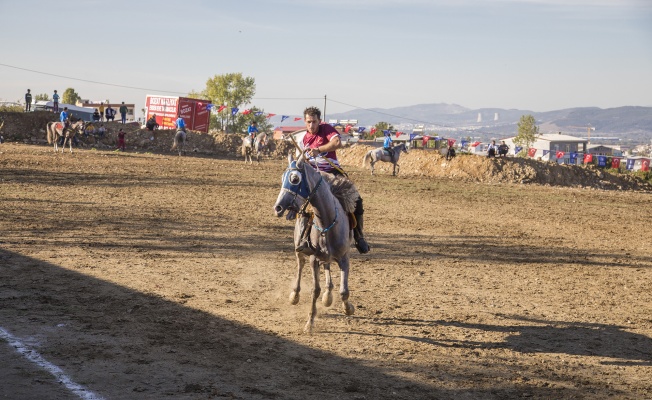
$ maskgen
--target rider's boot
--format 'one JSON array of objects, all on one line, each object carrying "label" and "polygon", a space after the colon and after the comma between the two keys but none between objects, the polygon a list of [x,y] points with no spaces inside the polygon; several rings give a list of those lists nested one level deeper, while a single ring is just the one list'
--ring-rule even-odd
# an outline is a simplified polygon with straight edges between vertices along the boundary
[{"label": "rider's boot", "polygon": [[354,214],[357,224],[353,231],[354,235],[355,245],[360,254],[365,254],[370,251],[370,247],[364,238],[363,229],[364,220],[363,215],[364,211],[362,205],[362,199],[359,197],[356,203],[356,208]]},{"label": "rider's boot", "polygon": [[309,241],[309,238],[311,229],[310,224],[310,219],[311,219],[309,215],[300,215],[296,217],[299,218],[299,222],[301,229],[302,234],[297,245],[296,245],[295,250],[296,252],[309,253],[312,251]]}]

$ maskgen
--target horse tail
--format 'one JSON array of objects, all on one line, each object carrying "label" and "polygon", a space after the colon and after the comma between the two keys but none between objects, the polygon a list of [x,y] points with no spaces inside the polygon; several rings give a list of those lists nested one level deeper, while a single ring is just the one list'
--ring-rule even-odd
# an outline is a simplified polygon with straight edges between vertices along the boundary
[{"label": "horse tail", "polygon": [[54,124],[51,122],[46,125],[47,137],[48,144],[52,144],[53,137],[52,132]]},{"label": "horse tail", "polygon": [[363,158],[361,167],[365,167],[367,160],[371,158],[371,154],[372,150],[371,150],[367,152]]}]

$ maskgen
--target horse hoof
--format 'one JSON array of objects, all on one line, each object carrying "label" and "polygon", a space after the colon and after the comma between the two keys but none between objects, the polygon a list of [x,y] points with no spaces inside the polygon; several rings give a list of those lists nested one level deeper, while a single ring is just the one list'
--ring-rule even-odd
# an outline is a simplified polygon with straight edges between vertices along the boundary
[{"label": "horse hoof", "polygon": [[293,291],[290,295],[289,299],[291,304],[294,305],[298,304],[300,297],[299,293]]},{"label": "horse hoof", "polygon": [[322,302],[325,307],[330,307],[332,303],[333,299],[332,293],[331,292],[327,292],[323,294],[322,298]]},{"label": "horse hoof", "polygon": [[349,302],[345,302],[344,304],[343,302],[344,307],[344,311],[347,316],[349,316],[353,315],[355,311],[355,307]]},{"label": "horse hoof", "polygon": [[304,329],[304,333],[311,334],[313,333],[313,329],[314,323],[310,321],[308,321],[305,326]]}]

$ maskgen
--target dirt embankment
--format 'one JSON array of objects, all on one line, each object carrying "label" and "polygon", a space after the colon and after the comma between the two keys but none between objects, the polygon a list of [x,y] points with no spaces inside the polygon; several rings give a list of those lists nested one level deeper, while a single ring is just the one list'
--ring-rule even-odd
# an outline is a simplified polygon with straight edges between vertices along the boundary
[{"label": "dirt embankment", "polygon": [[[578,187],[611,190],[621,190],[652,191],[652,185],[634,176],[623,174],[613,174],[591,165],[587,166],[561,165],[551,162],[544,162],[521,158],[493,159],[471,155],[460,155],[449,162],[437,152],[415,150],[402,155],[399,162],[401,175],[424,176],[490,183],[537,184],[555,186]],[[151,132],[134,123],[125,125],[115,122],[104,123],[108,133],[103,139],[94,136],[80,137],[80,146],[88,148],[107,149],[116,148],[118,130],[123,127],[127,133],[126,138],[127,149],[155,153],[169,153],[174,134],[174,130],[160,130]],[[5,122],[0,133],[6,141],[43,145],[47,144],[45,127],[48,122],[58,120],[54,113],[40,112],[31,113],[0,113],[0,119]],[[188,136],[188,151],[200,154],[233,157],[239,157],[243,135],[225,134],[221,132],[213,131],[207,134],[190,132]],[[360,168],[364,155],[373,148],[360,143],[341,150],[339,156],[341,163],[345,166]],[[284,158],[293,145],[288,141],[271,141],[266,157],[275,158]],[[391,165],[387,163],[378,163],[375,170],[380,174],[391,173]]]}]

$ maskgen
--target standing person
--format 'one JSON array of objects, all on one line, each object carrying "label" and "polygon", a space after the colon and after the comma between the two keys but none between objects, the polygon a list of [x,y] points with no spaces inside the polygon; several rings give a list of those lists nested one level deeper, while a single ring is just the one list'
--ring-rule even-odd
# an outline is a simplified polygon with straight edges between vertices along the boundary
[{"label": "standing person", "polygon": [[383,145],[383,150],[387,151],[389,153],[391,160],[391,162],[394,162],[394,158],[393,141],[391,137],[391,134],[389,132],[385,134],[385,137]]},{"label": "standing person", "polygon": [[27,89],[27,93],[25,95],[25,110],[26,112],[31,111],[32,95],[30,89]]},{"label": "standing person", "polygon": [[[304,110],[304,119],[307,131],[303,139],[299,144],[300,148],[307,153],[309,157],[308,162],[317,170],[334,175],[343,175],[348,179],[341,168],[337,159],[336,150],[342,146],[339,132],[329,124],[321,124],[321,112],[319,108],[315,107],[309,107]],[[358,192],[358,198],[356,202],[355,209],[353,213],[357,221],[357,226],[353,229],[354,233],[355,245],[358,251],[363,254],[369,252],[370,248],[364,237],[363,230],[363,204],[362,199]],[[298,251],[307,245],[307,240],[308,236],[304,235],[300,244]]]},{"label": "standing person", "polygon": [[102,101],[99,106],[100,121],[103,122],[104,120],[104,113],[105,111],[104,104]]},{"label": "standing person", "polygon": [[57,94],[57,90],[54,90],[54,93],[52,97],[53,99],[53,112],[56,113],[59,111],[59,100],[60,96]]},{"label": "standing person", "polygon": [[250,140],[251,145],[253,148],[254,144],[254,140],[257,133],[259,132],[256,126],[256,122],[254,121],[253,120],[248,128],[248,133]]},{"label": "standing person", "polygon": [[126,124],[126,117],[128,109],[127,108],[124,103],[123,101],[122,104],[119,109],[119,111],[121,115],[121,120],[122,124]]},{"label": "standing person", "polygon": [[496,140],[492,140],[490,145],[488,146],[487,151],[487,157],[489,157],[494,158],[496,155],[497,147],[495,141]]},{"label": "standing person", "polygon": [[125,133],[121,127],[120,130],[118,132],[118,143],[117,141],[118,150],[125,151],[126,151],[125,138]]}]

